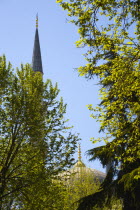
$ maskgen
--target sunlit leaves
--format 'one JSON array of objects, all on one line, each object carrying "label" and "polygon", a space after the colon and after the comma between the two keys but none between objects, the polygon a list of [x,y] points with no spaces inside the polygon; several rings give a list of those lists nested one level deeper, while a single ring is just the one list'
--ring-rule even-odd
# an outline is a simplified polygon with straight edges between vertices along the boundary
[{"label": "sunlit leaves", "polygon": [[[72,156],[76,148],[76,144],[79,139],[78,135],[72,134],[71,131],[72,126],[66,123],[69,121],[65,118],[66,108],[66,104],[64,104],[63,99],[58,97],[59,91],[57,84],[53,85],[49,79],[44,83],[40,72],[35,73],[29,64],[21,65],[21,69],[17,69],[16,74],[11,68],[11,64],[7,65],[5,57],[0,57],[0,73],[1,85],[0,94],[1,98],[0,109],[0,166],[0,202],[0,208],[6,209],[10,201],[16,210],[19,206],[25,209],[37,209],[43,209],[51,204],[47,201],[45,189],[49,191],[50,196],[55,186],[51,184],[51,178],[62,170],[72,165],[74,160]],[[38,190],[37,183],[40,183],[40,187]],[[31,199],[30,205],[26,200]],[[50,189],[52,185],[52,191]],[[35,191],[36,188],[38,192]]]},{"label": "sunlit leaves", "polygon": [[[97,158],[102,162],[103,166],[107,165],[108,157],[110,157],[110,162],[112,165],[111,172],[115,178],[116,175],[120,180],[118,173],[122,170],[122,174],[125,174],[122,180],[124,187],[124,194],[120,195],[127,200],[127,196],[131,198],[135,197],[135,203],[140,206],[139,201],[134,190],[131,195],[131,186],[138,188],[139,184],[137,169],[139,167],[140,157],[139,148],[140,136],[140,57],[140,20],[139,1],[107,0],[101,0],[77,1],[79,0],[69,1],[63,0],[60,4],[63,8],[67,10],[70,17],[70,21],[78,27],[78,31],[80,38],[76,43],[76,47],[85,47],[86,52],[85,56],[87,63],[85,66],[81,66],[77,69],[80,76],[84,76],[87,78],[91,78],[96,75],[99,79],[100,88],[100,96],[101,102],[98,107],[94,108],[89,104],[88,109],[92,112],[91,117],[96,119],[101,123],[100,131],[104,131],[107,136],[111,136],[111,142],[102,147],[97,150],[93,150],[93,159]],[[134,174],[136,175],[135,186],[133,182]],[[131,201],[135,207],[133,198]],[[129,189],[130,191],[129,196],[127,194]],[[127,192],[125,195],[125,189]],[[114,183],[112,179],[112,184]]]}]

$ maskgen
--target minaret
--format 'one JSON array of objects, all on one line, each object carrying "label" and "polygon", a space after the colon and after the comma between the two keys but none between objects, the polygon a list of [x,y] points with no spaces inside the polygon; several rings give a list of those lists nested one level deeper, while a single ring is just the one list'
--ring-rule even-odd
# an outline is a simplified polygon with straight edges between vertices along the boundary
[{"label": "minaret", "polygon": [[34,46],[33,51],[32,64],[32,68],[34,72],[41,72],[43,74],[42,64],[41,53],[39,40],[38,25],[38,14],[36,17],[36,30],[35,35]]}]

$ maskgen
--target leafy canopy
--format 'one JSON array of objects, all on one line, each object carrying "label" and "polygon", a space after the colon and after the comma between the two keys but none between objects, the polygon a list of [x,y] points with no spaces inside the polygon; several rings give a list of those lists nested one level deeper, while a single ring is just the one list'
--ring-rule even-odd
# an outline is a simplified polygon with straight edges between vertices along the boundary
[{"label": "leafy canopy", "polygon": [[[7,65],[5,56],[2,57],[0,57],[0,134],[0,202],[0,209],[7,209],[11,205],[15,208],[19,207],[21,209],[45,209],[46,206],[49,206],[52,201],[48,201],[47,197],[42,200],[41,196],[45,197],[47,192],[52,197],[53,193],[58,187],[51,182],[52,178],[61,171],[72,165],[74,160],[72,156],[76,148],[76,144],[79,139],[78,135],[72,134],[71,128],[65,119],[66,107],[62,98],[58,99],[59,90],[56,83],[54,87],[49,79],[44,83],[42,79],[42,75],[39,72],[35,74],[29,64],[23,65],[15,73],[10,63]],[[58,190],[56,190],[56,195],[58,195]]]},{"label": "leafy canopy", "polygon": [[[76,47],[85,47],[86,52],[85,57],[87,63],[85,66],[81,66],[77,69],[80,75],[89,78],[93,78],[95,75],[99,78],[101,101],[98,107],[94,108],[89,104],[89,109],[94,112],[91,117],[97,118],[101,125],[100,130],[106,133],[105,146],[93,149],[89,151],[89,155],[91,155],[91,160],[98,158],[105,168],[110,162],[110,169],[105,181],[102,186],[102,191],[98,194],[103,197],[102,201],[105,201],[105,196],[110,200],[113,189],[115,188],[116,196],[123,199],[125,209],[139,209],[140,205],[138,197],[140,182],[140,99],[140,71],[139,67],[140,51],[140,1],[136,0],[86,0],[88,1],[80,0],[58,0],[63,9],[68,11],[68,15],[70,18],[70,22],[74,23],[78,28],[78,32],[81,38],[76,42]],[[89,201],[87,209],[88,209],[97,202],[101,204],[101,203],[97,194],[94,196]],[[82,207],[83,203],[79,209],[86,209],[86,207]]]}]

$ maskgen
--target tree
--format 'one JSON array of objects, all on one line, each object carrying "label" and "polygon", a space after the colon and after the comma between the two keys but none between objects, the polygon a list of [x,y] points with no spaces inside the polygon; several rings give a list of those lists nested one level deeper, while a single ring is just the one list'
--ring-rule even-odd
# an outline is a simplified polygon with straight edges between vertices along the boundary
[{"label": "tree", "polygon": [[80,199],[97,191],[98,191],[100,184],[99,179],[94,177],[96,176],[88,172],[84,171],[86,170],[81,170],[83,169],[82,166],[80,172],[72,172],[68,173],[66,177],[66,181],[63,181],[66,187],[65,205],[65,208],[63,209],[71,210],[69,209],[73,210],[77,209],[78,205]]},{"label": "tree", "polygon": [[80,40],[76,42],[77,47],[86,47],[87,51],[85,54],[87,64],[78,68],[79,74],[88,78],[92,78],[96,75],[99,79],[101,99],[101,102],[97,108],[93,108],[92,105],[89,105],[89,110],[98,112],[98,115],[92,114],[101,124],[100,131],[105,132],[106,136],[105,141],[105,145],[91,150],[87,153],[91,156],[91,160],[98,158],[105,168],[110,162],[110,168],[106,178],[101,187],[101,191],[85,198],[78,209],[88,209],[88,210],[97,204],[101,207],[105,201],[108,205],[113,195],[123,200],[123,209],[139,209],[140,207],[139,195],[140,191],[140,107],[140,76],[139,63],[140,55],[139,51],[140,47],[140,0],[109,0],[111,1],[105,0],[101,1],[97,0],[90,0],[86,1],[82,0],[72,0],[68,1],[64,0],[58,0],[63,9],[68,11],[68,15],[73,23],[78,27],[78,31],[80,35]]},{"label": "tree", "polygon": [[[76,210],[78,207],[80,200],[84,197],[99,191],[101,183],[101,179],[100,181],[99,178],[95,176],[95,174],[89,170],[83,170],[86,168],[81,167],[79,171],[77,170],[65,172],[64,175],[62,172],[62,179],[61,183],[63,184],[66,191],[63,202],[64,204],[64,210]],[[117,198],[112,197],[110,204],[110,210],[122,210],[122,206],[121,201],[116,199]],[[102,210],[107,210],[109,209],[108,206],[103,205]],[[99,210],[101,209],[97,206],[94,206],[93,210]]]},{"label": "tree", "polygon": [[52,193],[59,187],[52,184],[52,178],[61,171],[72,165],[74,160],[72,156],[75,150],[77,141],[80,140],[78,136],[71,133],[71,127],[67,126],[67,120],[63,119],[66,112],[66,106],[63,102],[63,99],[58,100],[59,91],[57,85],[53,86],[50,80],[47,80],[45,84],[42,79],[42,75],[39,73],[34,73],[29,64],[21,65],[21,70],[17,69],[15,74],[10,63],[7,65],[5,56],[0,58],[0,103],[0,152],[0,209],[45,209],[49,202],[44,198],[41,197],[44,191],[44,197],[47,192],[54,196]]}]

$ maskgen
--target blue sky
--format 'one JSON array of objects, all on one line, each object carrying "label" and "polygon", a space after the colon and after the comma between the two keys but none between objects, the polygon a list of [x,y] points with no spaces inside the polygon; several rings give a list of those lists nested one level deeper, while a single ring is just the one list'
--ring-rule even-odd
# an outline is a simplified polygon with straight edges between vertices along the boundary
[{"label": "blue sky", "polygon": [[[52,80],[53,83],[58,82],[58,86],[60,89],[60,94],[63,98],[65,103],[67,103],[67,111],[66,118],[70,119],[69,124],[74,126],[73,132],[80,133],[80,137],[82,138],[81,144],[82,154],[82,159],[87,166],[103,171],[105,171],[98,161],[88,162],[88,157],[86,157],[85,152],[95,146],[90,141],[90,137],[99,137],[99,124],[90,117],[90,113],[86,106],[88,104],[92,104],[96,107],[99,102],[98,95],[99,85],[98,87],[96,78],[88,81],[84,78],[79,77],[77,72],[74,69],[86,63],[82,54],[84,54],[84,49],[77,49],[74,43],[78,38],[77,28],[73,25],[67,22],[66,12],[62,10],[60,6],[54,2],[56,0],[0,0],[0,26],[1,30],[0,37],[0,55],[5,54],[8,61],[12,62],[14,68],[19,67],[21,63],[31,63],[35,31],[35,20],[37,12],[39,16],[39,33],[43,66],[44,76],[44,81],[48,78]],[[77,154],[75,154],[75,158],[77,158]]]}]

